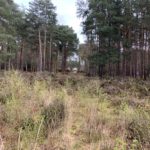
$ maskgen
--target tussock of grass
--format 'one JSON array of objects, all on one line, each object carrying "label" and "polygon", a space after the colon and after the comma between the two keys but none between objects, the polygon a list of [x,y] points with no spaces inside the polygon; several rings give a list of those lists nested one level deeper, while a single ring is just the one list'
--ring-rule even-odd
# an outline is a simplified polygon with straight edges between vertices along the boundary
[{"label": "tussock of grass", "polygon": [[[44,118],[44,125],[46,129],[53,129],[51,130],[53,130],[61,125],[61,122],[64,120],[65,116],[65,107],[63,101],[56,99],[54,102],[47,107],[45,108],[44,109],[42,114]],[[47,130],[46,131],[47,134]]]}]

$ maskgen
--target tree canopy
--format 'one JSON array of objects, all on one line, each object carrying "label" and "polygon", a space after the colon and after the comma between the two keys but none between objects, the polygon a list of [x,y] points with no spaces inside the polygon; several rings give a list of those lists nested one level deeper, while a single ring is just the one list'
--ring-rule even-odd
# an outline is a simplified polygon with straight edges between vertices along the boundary
[{"label": "tree canopy", "polygon": [[[58,64],[63,64],[61,69],[66,70],[68,57],[74,52],[76,52],[78,41],[77,35],[71,27],[59,25],[57,21],[56,7],[54,5],[50,0],[34,0],[29,3],[29,8],[24,12],[18,8],[18,6],[11,0],[0,0],[0,50],[1,48],[0,55],[0,64],[2,69],[7,69],[14,68],[23,70],[40,71],[54,71],[58,70]],[[64,61],[60,63],[60,57],[62,57],[61,61]]]},{"label": "tree canopy", "polygon": [[83,28],[83,34],[85,34],[87,38],[87,43],[90,43],[91,46],[89,58],[89,63],[94,66],[100,76],[106,73],[110,75],[112,74],[117,75],[125,75],[136,76],[140,75],[142,78],[146,78],[150,72],[149,67],[150,69],[149,58],[149,44],[150,30],[149,26],[150,14],[150,1],[148,0],[86,0],[88,1],[81,0],[77,0],[78,12],[78,16],[82,18],[83,20],[82,24]]}]

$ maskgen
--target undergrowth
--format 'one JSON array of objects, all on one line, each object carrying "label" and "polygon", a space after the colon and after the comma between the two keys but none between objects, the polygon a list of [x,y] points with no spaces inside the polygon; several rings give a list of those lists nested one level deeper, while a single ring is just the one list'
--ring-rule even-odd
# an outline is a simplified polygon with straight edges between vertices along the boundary
[{"label": "undergrowth", "polygon": [[146,150],[150,149],[150,82],[141,81],[133,79],[101,79],[103,80],[96,79],[92,79],[81,76],[68,76],[62,75],[55,77],[50,77],[49,75],[37,73],[33,75],[32,73],[28,74],[22,73],[15,71],[7,72],[0,76],[0,148],[2,144],[5,149],[29,150],[31,149],[35,150],[42,149],[87,150],[129,150],[127,149],[136,150]]}]

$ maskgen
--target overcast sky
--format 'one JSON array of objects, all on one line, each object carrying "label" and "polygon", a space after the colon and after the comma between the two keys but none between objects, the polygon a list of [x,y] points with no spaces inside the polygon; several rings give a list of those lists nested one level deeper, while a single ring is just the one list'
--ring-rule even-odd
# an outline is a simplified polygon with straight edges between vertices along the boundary
[{"label": "overcast sky", "polygon": [[[57,10],[58,18],[57,17],[59,24],[61,24],[68,25],[72,27],[73,27],[73,28],[78,35],[78,39],[79,38],[81,43],[84,42],[83,37],[83,35],[81,35],[82,29],[80,23],[81,25],[81,21],[78,17],[77,19],[76,10],[76,0],[52,0],[53,4],[56,6]],[[28,7],[28,5],[29,1],[33,1],[31,0],[14,0],[15,2],[21,6]]]}]

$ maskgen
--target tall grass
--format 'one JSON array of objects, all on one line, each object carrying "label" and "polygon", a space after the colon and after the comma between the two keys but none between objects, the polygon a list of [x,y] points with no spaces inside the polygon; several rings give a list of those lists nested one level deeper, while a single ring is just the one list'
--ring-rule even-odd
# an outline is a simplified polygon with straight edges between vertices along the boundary
[{"label": "tall grass", "polygon": [[[52,87],[48,87],[48,84],[43,80],[40,81],[36,80],[31,84],[27,78],[23,77],[21,73],[17,72],[6,72],[1,79],[0,86],[0,107],[3,107],[3,115],[0,119],[3,122],[2,131],[1,131],[5,141],[6,149],[11,149],[9,148],[16,149],[30,149],[35,149],[44,143],[47,135],[46,134],[51,128],[56,129],[56,124],[63,122],[65,115],[64,116],[65,108],[65,104],[63,99],[59,100],[60,96],[63,93],[55,92]],[[33,144],[36,143],[36,147],[35,144]]]},{"label": "tall grass", "polygon": [[88,150],[125,150],[129,149],[134,150],[148,150],[150,147],[150,103],[149,86],[148,82],[133,80],[135,79],[124,79],[120,80],[114,79],[105,79],[101,80],[75,76],[57,76],[57,78],[48,76],[48,74],[27,74],[14,71],[6,72],[0,78],[0,148],[21,150],[22,149],[45,149]]}]

